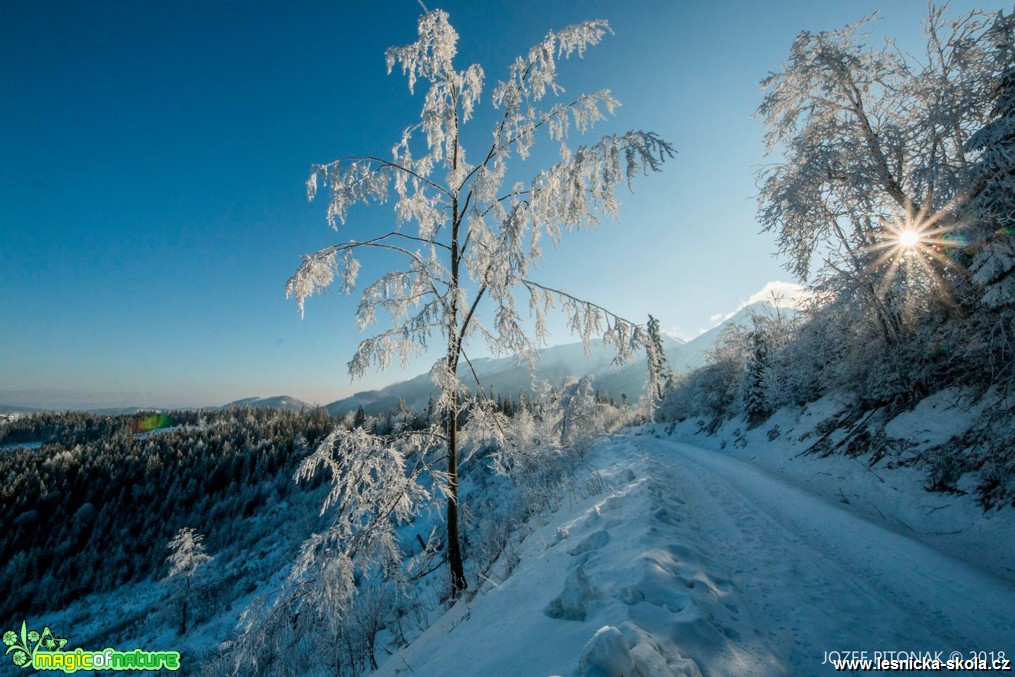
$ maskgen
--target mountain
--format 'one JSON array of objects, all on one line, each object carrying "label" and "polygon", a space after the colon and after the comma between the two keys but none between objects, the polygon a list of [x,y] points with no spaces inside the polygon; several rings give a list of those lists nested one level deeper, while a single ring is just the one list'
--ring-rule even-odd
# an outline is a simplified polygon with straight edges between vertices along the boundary
[{"label": "mountain", "polygon": [[[619,403],[625,394],[630,401],[636,401],[644,390],[647,372],[644,356],[640,356],[633,363],[617,367],[613,365],[614,352],[599,341],[591,341],[588,356],[581,342],[545,348],[539,351],[536,363],[535,380],[557,386],[567,376],[594,375],[596,389],[604,391]],[[409,408],[418,411],[426,407],[431,395],[437,393],[428,372],[413,378],[375,390],[364,391],[330,403],[325,407],[330,414],[338,416],[362,406],[368,415],[377,415],[398,407],[399,400],[403,400]],[[720,333],[730,325],[749,326],[753,314],[770,315],[776,311],[770,303],[760,301],[744,307],[718,325],[687,342],[663,335],[663,343],[669,362],[675,373],[685,373],[703,366]],[[495,396],[517,398],[519,391],[529,396],[533,394],[533,376],[526,365],[512,356],[499,358],[480,358],[473,360],[472,365],[484,388],[492,388]],[[281,395],[264,398],[252,397],[236,400],[217,408],[240,407],[272,408],[296,412],[312,410],[317,406],[290,396]],[[118,415],[149,411],[152,407],[119,407],[89,410],[93,413]],[[23,407],[0,405],[0,415],[27,414],[42,410]],[[468,387],[476,388],[476,380],[468,364],[460,366],[459,376]],[[779,312],[792,315],[797,311],[783,308]]]},{"label": "mountain", "polygon": [[160,411],[164,410],[156,407],[144,407],[128,406],[126,407],[113,407],[93,409],[86,410],[93,414],[111,416],[126,415],[130,415],[142,412]]},{"label": "mountain", "polygon": [[26,414],[41,411],[34,408],[15,406],[5,405],[0,404],[0,414]]},{"label": "mountain", "polygon": [[[619,400],[626,387],[630,389],[629,396],[634,397],[634,391],[644,386],[644,379],[632,378],[634,365],[627,365],[619,370],[612,370],[612,352],[599,341],[593,341],[587,357],[581,343],[550,347],[539,351],[536,363],[535,378],[555,385],[568,375],[595,374],[598,388],[606,390]],[[332,414],[340,416],[361,406],[368,415],[376,415],[398,406],[399,400],[403,400],[410,409],[421,410],[426,407],[431,396],[438,395],[428,372],[378,390],[364,391],[326,405],[326,409]],[[516,398],[519,392],[533,395],[532,376],[526,364],[512,356],[501,358],[481,358],[473,360],[471,369],[467,363],[459,366],[459,377],[466,386],[475,389],[477,375],[484,389],[492,389],[494,395]],[[644,359],[638,369],[644,371]],[[677,340],[669,339],[670,343],[676,344]]]},{"label": "mountain", "polygon": [[[247,407],[279,409],[296,412],[307,411],[317,408],[317,405],[311,404],[290,396],[283,395],[264,398],[253,397],[237,400],[218,407],[213,406],[209,407],[140,407],[134,406],[112,407],[85,409],[80,410],[93,414],[109,416],[130,415],[142,412],[190,409],[223,409],[231,407]],[[47,411],[62,411],[66,410],[80,411],[74,408],[69,409],[57,408],[45,409],[0,405],[0,414],[5,416],[24,415]]]},{"label": "mountain", "polygon": [[702,366],[706,363],[709,351],[713,350],[720,335],[723,331],[732,326],[741,327],[747,327],[751,325],[753,316],[774,317],[776,313],[789,318],[793,317],[799,312],[791,308],[782,307],[777,308],[767,301],[757,301],[743,307],[712,328],[682,345],[678,350],[674,351],[667,349],[667,355],[673,370],[677,373],[687,373]]},{"label": "mountain", "polygon": [[[596,389],[604,391],[619,403],[625,394],[630,402],[636,401],[643,393],[647,376],[646,360],[643,355],[631,363],[618,368],[613,365],[613,352],[600,341],[592,341],[587,356],[581,342],[545,348],[538,352],[535,379],[557,385],[567,376],[594,375]],[[426,407],[431,395],[437,392],[428,372],[378,390],[363,391],[325,406],[329,413],[339,416],[362,406],[367,415],[377,415],[397,407],[400,399],[410,408],[418,411]],[[687,342],[663,335],[664,348],[671,366],[676,373],[686,373],[704,365],[721,332],[729,326],[749,326],[753,315],[773,315],[777,310],[767,301],[758,301],[742,308],[715,327]],[[520,364],[515,357],[475,359],[472,364],[484,388],[493,390],[494,396],[517,398],[519,391],[532,396],[532,377],[526,364]],[[468,387],[475,388],[476,381],[468,364],[459,367],[459,377]],[[792,315],[795,311],[781,307],[778,312]]]},{"label": "mountain", "polygon": [[238,400],[229,403],[220,407],[223,409],[231,407],[246,407],[279,409],[296,412],[314,410],[317,405],[310,404],[289,396],[282,395],[265,398],[253,397]]}]

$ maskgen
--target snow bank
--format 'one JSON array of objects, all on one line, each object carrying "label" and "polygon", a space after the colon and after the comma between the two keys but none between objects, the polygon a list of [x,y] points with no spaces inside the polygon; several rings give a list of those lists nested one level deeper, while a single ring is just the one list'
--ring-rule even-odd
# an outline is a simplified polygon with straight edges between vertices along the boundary
[{"label": "snow bank", "polygon": [[[693,421],[671,428],[646,426],[634,434],[601,440],[589,456],[586,470],[606,480],[604,492],[572,502],[528,525],[504,575],[463,599],[414,641],[383,662],[377,675],[442,674],[611,676],[823,674],[832,670],[822,663],[826,651],[990,651],[1015,655],[1011,554],[1015,549],[1012,510],[983,514],[971,496],[930,494],[923,489],[924,473],[893,460],[805,454],[850,403],[828,398],[805,408],[781,411],[765,425],[749,431],[741,420],[729,423],[713,436],[704,436]],[[949,402],[943,396],[892,422],[891,433],[933,445],[950,432],[939,421]]]},{"label": "snow bank", "polygon": [[686,517],[687,511],[680,496],[673,495],[666,468],[634,448],[624,437],[603,441],[591,455],[589,472],[598,472],[611,487],[605,492],[566,506],[532,529],[517,551],[520,561],[508,578],[461,602],[408,646],[382,664],[378,675],[413,674],[560,675],[700,675],[698,658],[712,666],[711,674],[768,674],[775,660],[756,636],[742,600],[729,584],[728,575],[696,543],[705,527]]},{"label": "snow bank", "polygon": [[765,424],[750,430],[741,417],[727,422],[713,435],[701,434],[699,422],[691,420],[672,426],[646,427],[646,431],[743,459],[779,478],[859,516],[974,565],[1015,584],[1015,569],[1009,553],[1015,552],[1015,510],[983,511],[972,488],[978,479],[970,472],[958,482],[967,494],[927,492],[927,467],[914,461],[950,439],[961,436],[980,415],[983,404],[973,404],[960,391],[950,390],[932,394],[910,411],[900,413],[884,424],[885,433],[898,442],[898,451],[875,455],[872,451],[853,457],[840,454],[821,456],[810,452],[824,433],[836,442],[845,437],[845,430],[830,430],[833,422],[853,404],[836,393],[804,406],[779,409]]}]

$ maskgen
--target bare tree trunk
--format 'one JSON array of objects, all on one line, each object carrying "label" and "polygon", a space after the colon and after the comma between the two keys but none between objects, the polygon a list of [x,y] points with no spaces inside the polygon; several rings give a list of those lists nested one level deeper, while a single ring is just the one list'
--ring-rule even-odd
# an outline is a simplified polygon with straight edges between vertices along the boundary
[{"label": "bare tree trunk", "polygon": [[[450,401],[448,409],[447,428],[449,493],[447,506],[448,556],[452,582],[451,598],[456,598],[467,586],[464,571],[460,540],[458,514],[458,495],[459,477],[457,463],[457,440],[459,404],[457,386],[448,394]],[[458,323],[458,301],[460,252],[458,238],[461,221],[458,211],[457,196],[453,200],[452,209],[454,220],[452,226],[451,249],[451,283],[449,291],[450,313],[448,335],[448,347],[447,364],[452,383],[457,373],[457,367],[462,346]]]},{"label": "bare tree trunk", "polygon": [[457,393],[453,393],[452,398],[452,404],[448,417],[448,460],[449,494],[447,506],[448,548],[448,558],[451,572],[452,584],[452,598],[457,597],[460,592],[466,589],[467,583],[464,574],[463,560],[461,551],[458,518],[458,492],[459,478],[457,464],[457,430],[458,406]]},{"label": "bare tree trunk", "polygon": [[182,604],[181,613],[180,636],[184,636],[187,631],[187,604],[190,588],[190,577],[188,574],[186,581],[185,593],[183,597]]}]

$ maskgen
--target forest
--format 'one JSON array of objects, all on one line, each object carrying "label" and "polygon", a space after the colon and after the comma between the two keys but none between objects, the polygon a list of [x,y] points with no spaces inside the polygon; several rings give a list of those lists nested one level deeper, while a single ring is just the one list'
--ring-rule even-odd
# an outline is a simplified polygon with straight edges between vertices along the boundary
[{"label": "forest", "polygon": [[62,607],[84,595],[108,591],[132,582],[165,575],[166,544],[179,529],[189,525],[207,536],[209,548],[222,549],[228,544],[244,546],[256,542],[263,534],[243,521],[294,494],[292,474],[302,457],[329,432],[335,422],[319,411],[301,414],[262,409],[231,409],[219,412],[173,411],[171,426],[156,431],[138,432],[147,414],[111,417],[84,413],[38,414],[17,419],[0,429],[0,446],[22,442],[44,442],[40,448],[0,451],[0,511],[9,518],[0,543],[0,586],[0,618],[11,624],[16,617]]},{"label": "forest", "polygon": [[[0,542],[3,605],[0,616],[7,623],[70,606],[76,600],[171,578],[168,546],[182,529],[201,535],[211,560],[195,580],[184,627],[206,621],[264,585],[280,568],[294,568],[280,596],[255,599],[232,649],[214,660],[248,666],[283,659],[306,634],[324,639],[337,632],[342,639],[328,659],[344,669],[369,666],[375,637],[391,625],[394,613],[409,633],[448,596],[438,584],[434,596],[387,605],[423,578],[429,587],[443,562],[439,523],[433,522],[434,478],[427,473],[433,451],[417,444],[420,434],[434,424],[428,413],[393,410],[374,418],[350,412],[339,421],[320,408],[300,413],[270,408],[232,408],[109,417],[78,412],[32,414],[0,427],[0,446],[43,441],[38,448],[13,448],[0,453],[0,510],[13,517]],[[470,576],[483,574],[510,545],[514,529],[532,515],[582,490],[571,476],[594,435],[621,427],[640,416],[634,407],[618,407],[592,388],[592,378],[571,379],[536,398],[491,399],[485,394],[471,399],[461,416],[467,478],[462,491],[471,501],[463,522]],[[385,570],[385,583],[368,589],[374,607],[347,612],[321,625],[333,584],[310,566],[315,549],[329,544],[316,533],[329,525],[318,516],[322,504],[348,517],[340,546],[367,550],[354,556],[365,564],[356,577],[370,576],[369,566]],[[129,637],[155,624],[180,625],[172,609],[181,595],[171,585],[155,593],[147,605],[104,628],[104,637]],[[341,450],[341,440],[354,440],[362,447],[379,438],[390,441],[345,466],[323,462],[321,448]],[[397,515],[389,509],[393,499],[413,499],[412,510]],[[491,441],[502,433],[509,449],[525,450],[522,455],[508,454]],[[343,487],[325,496],[329,480]],[[374,614],[369,626],[359,612]],[[148,429],[154,418],[164,427]],[[408,523],[411,531],[395,532]]]}]

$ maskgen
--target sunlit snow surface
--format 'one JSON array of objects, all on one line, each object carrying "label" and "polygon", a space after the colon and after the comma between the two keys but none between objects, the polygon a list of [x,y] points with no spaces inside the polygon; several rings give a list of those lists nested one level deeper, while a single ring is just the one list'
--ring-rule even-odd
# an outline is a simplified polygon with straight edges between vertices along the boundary
[{"label": "sunlit snow surface", "polygon": [[[832,455],[824,458],[805,453],[821,436],[818,429],[850,406],[833,395],[804,407],[782,409],[756,430],[735,419],[710,436],[700,432],[696,421],[646,428],[602,439],[587,455],[572,484],[560,492],[559,508],[518,525],[516,544],[484,575],[469,569],[470,593],[407,646],[395,648],[386,632],[378,640],[377,658],[383,675],[712,675],[832,675],[834,671],[822,662],[825,651],[1000,651],[1015,657],[1015,563],[1015,510],[981,512],[974,496],[925,492],[926,468],[887,466],[896,459]],[[248,582],[248,591],[180,639],[164,585],[149,580],[87,597],[65,608],[27,619],[30,627],[52,626],[82,646],[135,646],[180,650],[189,669],[211,657],[218,645],[234,636],[240,614],[256,596],[280,591],[293,560],[274,525],[284,516],[293,532],[311,532],[322,496],[296,492],[289,503],[275,504],[251,518],[250,526],[267,534],[247,551],[214,552],[219,562]],[[906,454],[928,449],[966,431],[981,406],[956,391],[937,393],[885,425],[887,436],[913,445]],[[474,485],[469,480],[467,501],[509,502],[510,481]],[[406,542],[431,532],[436,515],[427,514],[405,529]],[[439,588],[446,584],[440,571],[423,582]],[[971,491],[977,479],[969,474],[957,486]],[[10,664],[0,667],[0,676],[20,672]]]},{"label": "sunlit snow surface", "polygon": [[[378,674],[452,675],[798,675],[834,674],[822,661],[827,650],[938,652],[1002,651],[1015,656],[1015,573],[1008,557],[1014,546],[1012,511],[982,515],[971,497],[924,493],[919,471],[875,469],[848,457],[797,457],[813,440],[808,429],[838,405],[829,400],[782,417],[785,439],[768,440],[768,425],[748,433],[734,422],[714,437],[698,436],[690,423],[669,435],[661,428],[609,439],[597,447],[585,472],[598,472],[611,488],[584,500],[577,498],[534,526],[520,546],[521,563],[509,574],[504,570],[437,621],[421,637],[386,660]],[[931,422],[936,406],[909,414],[911,429]],[[675,441],[684,436],[698,445]]]}]

